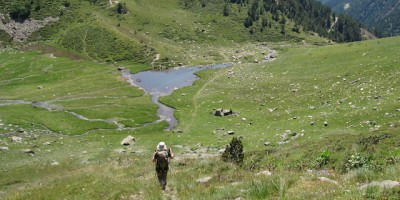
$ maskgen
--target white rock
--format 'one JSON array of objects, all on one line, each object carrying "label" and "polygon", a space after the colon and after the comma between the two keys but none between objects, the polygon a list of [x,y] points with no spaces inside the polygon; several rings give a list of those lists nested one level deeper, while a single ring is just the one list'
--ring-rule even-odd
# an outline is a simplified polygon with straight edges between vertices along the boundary
[{"label": "white rock", "polygon": [[254,175],[258,176],[262,175],[267,176],[271,176],[272,174],[270,171],[266,170],[264,171],[262,171]]},{"label": "white rock", "polygon": [[12,141],[17,142],[21,142],[22,140],[22,138],[17,136],[12,136],[11,139]]},{"label": "white rock", "polygon": [[134,144],[134,143],[136,139],[132,136],[130,135],[128,136],[122,140],[121,145],[125,145],[125,146]]},{"label": "white rock", "polygon": [[334,180],[330,179],[326,177],[318,177],[318,179],[322,181],[331,183],[337,185],[338,185],[338,182]]},{"label": "white rock", "polygon": [[212,178],[213,177],[206,177],[198,179],[197,178],[196,182],[201,183],[205,183],[209,182]]},{"label": "white rock", "polygon": [[372,186],[375,186],[383,188],[387,188],[400,187],[400,182],[396,181],[389,180],[386,180],[382,181],[374,181],[370,183],[366,184],[363,185],[358,188],[361,190],[362,190]]}]

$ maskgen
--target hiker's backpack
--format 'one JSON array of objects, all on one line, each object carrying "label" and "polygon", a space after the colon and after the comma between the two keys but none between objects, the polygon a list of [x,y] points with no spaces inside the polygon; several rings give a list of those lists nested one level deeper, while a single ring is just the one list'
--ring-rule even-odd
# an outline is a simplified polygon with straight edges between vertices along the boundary
[{"label": "hiker's backpack", "polygon": [[168,151],[164,150],[161,150],[156,152],[157,156],[157,168],[164,169],[168,168],[169,161],[168,156]]}]

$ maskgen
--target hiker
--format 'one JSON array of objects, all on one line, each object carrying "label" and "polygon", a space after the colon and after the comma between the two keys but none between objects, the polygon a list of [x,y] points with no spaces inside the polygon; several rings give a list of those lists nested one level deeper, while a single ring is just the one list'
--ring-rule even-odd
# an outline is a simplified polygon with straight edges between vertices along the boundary
[{"label": "hiker", "polygon": [[152,160],[156,163],[156,171],[158,179],[159,182],[162,187],[163,190],[165,190],[167,182],[167,173],[169,169],[169,158],[173,159],[174,156],[172,151],[171,148],[167,148],[166,144],[164,142],[160,142],[157,146]]}]

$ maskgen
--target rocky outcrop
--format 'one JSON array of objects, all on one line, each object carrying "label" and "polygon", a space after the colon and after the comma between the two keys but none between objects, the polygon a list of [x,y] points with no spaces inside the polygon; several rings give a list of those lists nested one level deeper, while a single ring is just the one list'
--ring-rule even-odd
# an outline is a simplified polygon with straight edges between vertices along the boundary
[{"label": "rocky outcrop", "polygon": [[24,41],[29,38],[30,35],[35,32],[52,22],[58,21],[60,19],[57,17],[55,18],[51,17],[47,17],[46,19],[40,20],[30,19],[26,20],[22,23],[17,22],[12,20],[5,24],[3,24],[0,19],[0,30],[4,30],[6,32],[12,37],[14,41],[20,42]]}]

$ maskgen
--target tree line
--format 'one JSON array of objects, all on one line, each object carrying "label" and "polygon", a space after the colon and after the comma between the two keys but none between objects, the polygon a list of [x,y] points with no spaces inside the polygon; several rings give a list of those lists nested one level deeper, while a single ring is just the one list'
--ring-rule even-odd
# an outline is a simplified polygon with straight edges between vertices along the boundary
[{"label": "tree line", "polygon": [[[306,31],[312,31],[319,34],[320,36],[325,37],[337,42],[344,42],[361,41],[361,25],[350,17],[343,15],[337,15],[328,7],[315,0],[252,0],[250,3],[249,0],[225,0],[225,4],[223,12],[224,17],[229,15],[229,6],[234,3],[239,4],[242,6],[247,6],[247,16],[242,24],[246,27],[250,29],[250,34],[256,30],[253,26],[258,26],[261,32],[267,28],[271,28],[273,24],[280,24],[280,33],[285,34],[289,31],[299,32],[301,27]],[[290,30],[286,30],[286,24],[290,20],[295,24]]]}]

